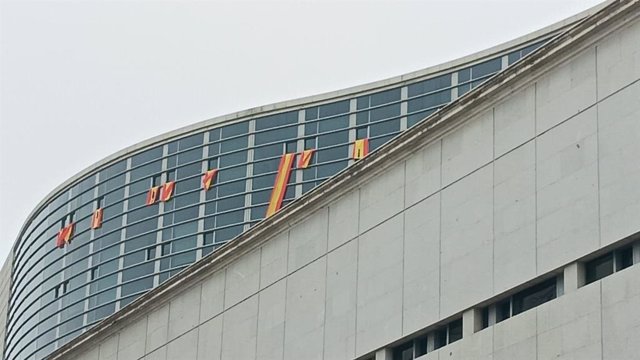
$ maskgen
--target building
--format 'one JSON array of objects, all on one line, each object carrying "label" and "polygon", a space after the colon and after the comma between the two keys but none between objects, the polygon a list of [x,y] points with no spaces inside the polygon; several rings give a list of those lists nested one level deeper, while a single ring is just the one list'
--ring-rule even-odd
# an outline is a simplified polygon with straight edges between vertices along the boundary
[{"label": "building", "polygon": [[640,217],[640,164],[640,2],[612,1],[531,35],[448,64],[348,90],[259,108],[200,123],[142,143],[95,164],[53,191],[30,215],[14,247],[12,261],[2,271],[8,303],[4,352],[5,359],[362,359],[637,359],[640,352]]}]

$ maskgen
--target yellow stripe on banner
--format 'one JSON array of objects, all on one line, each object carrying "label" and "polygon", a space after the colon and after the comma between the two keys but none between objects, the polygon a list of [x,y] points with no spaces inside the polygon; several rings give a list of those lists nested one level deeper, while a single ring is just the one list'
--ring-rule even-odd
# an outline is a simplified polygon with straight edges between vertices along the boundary
[{"label": "yellow stripe on banner", "polygon": [[278,171],[269,203],[266,214],[266,218],[277,212],[280,208],[286,191],[286,187],[290,176],[293,163],[296,153],[289,153],[283,155],[279,164]]}]

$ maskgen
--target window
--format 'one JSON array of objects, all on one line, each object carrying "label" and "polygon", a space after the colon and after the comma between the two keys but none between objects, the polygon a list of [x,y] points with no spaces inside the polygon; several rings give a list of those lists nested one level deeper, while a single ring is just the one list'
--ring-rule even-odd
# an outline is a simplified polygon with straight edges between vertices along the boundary
[{"label": "window", "polygon": [[[500,322],[518,314],[538,306],[557,297],[557,283],[562,278],[557,276],[520,291],[512,296],[500,300],[486,307],[481,310],[482,320],[482,329]],[[459,335],[457,327],[454,332],[454,338],[461,336],[461,328]]]},{"label": "window", "polygon": [[462,318],[458,318],[428,333],[418,335],[398,345],[392,349],[392,356],[393,360],[413,360],[429,352],[445,346],[462,338]]},{"label": "window", "polygon": [[515,315],[540,305],[548,301],[555,299],[557,295],[556,290],[557,279],[553,278],[542,283],[529,288],[518,293],[513,296],[512,314]]},{"label": "window", "polygon": [[614,272],[614,262],[613,253],[608,253],[586,263],[585,266],[585,271],[586,283],[588,284],[598,280],[611,274]]},{"label": "window", "polygon": [[584,264],[585,270],[585,280],[586,284],[594,282],[612,274],[617,271],[619,271],[633,265],[633,250],[631,246],[627,246],[617,250],[607,253],[589,261]]}]

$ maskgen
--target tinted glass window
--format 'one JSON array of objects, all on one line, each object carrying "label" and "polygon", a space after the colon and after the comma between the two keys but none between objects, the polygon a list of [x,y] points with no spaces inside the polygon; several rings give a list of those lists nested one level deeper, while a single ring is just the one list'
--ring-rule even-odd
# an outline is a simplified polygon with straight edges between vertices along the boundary
[{"label": "tinted glass window", "polygon": [[609,253],[590,261],[585,264],[586,276],[586,282],[590,283],[598,280],[613,273],[614,268],[613,265],[613,253]]},{"label": "tinted glass window", "polygon": [[513,314],[515,315],[540,305],[546,302],[556,298],[556,277],[549,280],[522,291],[513,296]]},{"label": "tinted glass window", "polygon": [[297,111],[293,111],[286,113],[280,114],[259,118],[255,120],[255,126],[257,131],[286,125],[291,124],[297,124],[298,118]]}]

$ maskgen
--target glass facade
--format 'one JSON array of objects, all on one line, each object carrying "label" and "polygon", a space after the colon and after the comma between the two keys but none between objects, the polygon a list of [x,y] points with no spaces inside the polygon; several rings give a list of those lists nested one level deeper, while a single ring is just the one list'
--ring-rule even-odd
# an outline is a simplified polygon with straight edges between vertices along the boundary
[{"label": "glass facade", "polygon": [[[265,215],[282,155],[309,149],[316,149],[308,169],[293,168],[284,196],[283,205],[302,195],[352,163],[351,152],[354,140],[368,138],[370,150],[374,150],[392,138],[465,93],[533,49],[530,43],[516,50],[429,77],[423,76],[383,90],[354,93],[336,100],[313,103],[266,116],[257,115],[226,124],[214,124],[198,132],[185,135],[108,163],[61,191],[29,219],[14,248],[11,294],[7,324],[5,359],[41,359],[76,336],[263,219]],[[147,205],[149,188],[175,180],[174,194],[170,200]],[[56,247],[56,239],[61,228],[71,223],[75,224],[71,242],[62,248]],[[208,169],[219,169],[213,187],[207,190],[202,189],[202,176]],[[90,228],[94,211],[103,208],[102,226],[95,229]]]}]

